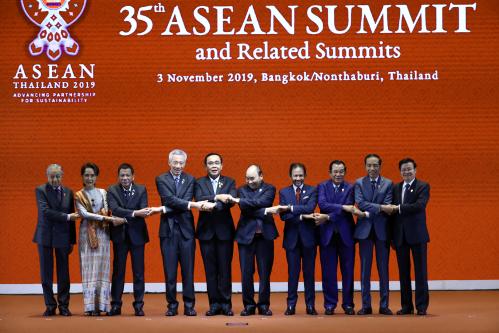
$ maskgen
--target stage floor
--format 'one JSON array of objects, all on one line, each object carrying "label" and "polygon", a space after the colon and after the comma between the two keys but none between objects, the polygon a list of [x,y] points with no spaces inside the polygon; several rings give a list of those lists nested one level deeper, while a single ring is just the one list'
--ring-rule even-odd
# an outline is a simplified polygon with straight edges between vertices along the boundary
[{"label": "stage floor", "polygon": [[[389,317],[376,314],[369,316],[345,316],[339,308],[338,313],[332,316],[323,316],[322,301],[322,294],[318,292],[316,303],[319,316],[308,316],[304,314],[303,294],[300,294],[297,315],[289,317],[282,315],[285,309],[286,293],[273,293],[271,299],[271,308],[275,315],[271,317],[256,316],[246,317],[239,316],[242,307],[240,294],[234,294],[233,299],[235,316],[231,317],[218,316],[205,318],[204,313],[207,309],[207,296],[204,292],[197,294],[197,317],[188,317],[181,315],[172,318],[164,316],[166,304],[164,294],[147,294],[145,298],[145,317],[134,317],[131,304],[133,295],[128,294],[124,295],[123,315],[115,317],[83,317],[81,294],[72,295],[70,309],[73,313],[72,317],[55,316],[47,318],[40,316],[44,310],[43,297],[39,295],[0,295],[0,332],[86,332],[161,332],[218,332],[301,332],[384,332],[446,332],[499,332],[499,291],[440,291],[430,293],[430,302],[429,315],[424,317],[414,316],[395,316]],[[391,292],[391,308],[394,312],[399,309],[400,297],[398,292]],[[378,294],[373,292],[373,310],[377,313]],[[356,310],[360,308],[360,292],[355,293]]]}]

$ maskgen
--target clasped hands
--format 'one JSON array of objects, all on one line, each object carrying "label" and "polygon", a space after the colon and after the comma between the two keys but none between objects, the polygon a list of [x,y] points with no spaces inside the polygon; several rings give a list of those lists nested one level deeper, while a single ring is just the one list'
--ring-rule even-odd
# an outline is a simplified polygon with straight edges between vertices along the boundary
[{"label": "clasped hands", "polygon": [[381,205],[380,210],[381,208],[381,211],[389,215],[392,215],[398,212],[398,207],[399,206],[390,204],[388,205]]}]

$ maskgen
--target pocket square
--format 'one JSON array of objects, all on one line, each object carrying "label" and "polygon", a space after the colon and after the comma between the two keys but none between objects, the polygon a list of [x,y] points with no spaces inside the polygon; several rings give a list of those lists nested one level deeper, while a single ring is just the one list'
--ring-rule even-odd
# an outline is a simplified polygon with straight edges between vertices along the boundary
[{"label": "pocket square", "polygon": [[303,200],[310,198],[308,197],[310,196],[307,196],[303,197]]}]

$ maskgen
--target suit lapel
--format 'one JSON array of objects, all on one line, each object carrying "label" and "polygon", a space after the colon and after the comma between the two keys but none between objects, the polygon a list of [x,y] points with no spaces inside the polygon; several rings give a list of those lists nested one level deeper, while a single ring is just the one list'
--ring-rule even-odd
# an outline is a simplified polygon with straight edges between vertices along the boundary
[{"label": "suit lapel", "polygon": [[46,190],[48,199],[53,207],[59,207],[60,209],[61,204],[59,201],[58,197],[57,199],[57,194],[55,190],[53,189],[51,185],[47,184],[46,186]]},{"label": "suit lapel", "polygon": [[[177,193],[177,197],[182,197],[186,190],[185,182],[186,184],[185,178],[185,174],[183,171],[181,175],[180,174],[179,185],[179,193]],[[174,186],[175,188],[175,185]]]},{"label": "suit lapel", "polygon": [[123,195],[123,191],[121,189],[121,185],[116,185],[111,188],[111,191],[113,191],[116,197],[117,197],[121,207],[125,207],[125,203]]},{"label": "suit lapel", "polygon": [[371,202],[373,201],[374,194],[371,184],[370,179],[367,175],[363,180],[363,186],[365,190],[368,195],[367,195],[366,199]]},{"label": "suit lapel", "polygon": [[213,192],[213,186],[212,188],[211,178],[208,176],[206,176],[204,182],[205,187],[207,191],[211,194],[215,195],[216,193]]}]

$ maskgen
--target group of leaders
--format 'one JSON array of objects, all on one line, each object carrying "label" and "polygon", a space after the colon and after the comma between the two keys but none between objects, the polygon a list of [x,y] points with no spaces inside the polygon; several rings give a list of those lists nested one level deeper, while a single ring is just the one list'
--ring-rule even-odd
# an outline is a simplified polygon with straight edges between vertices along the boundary
[{"label": "group of leaders", "polygon": [[[347,167],[342,160],[334,160],[329,164],[330,179],[315,187],[305,183],[306,167],[301,163],[291,163],[289,170],[291,185],[279,191],[279,205],[273,206],[276,188],[263,180],[263,170],[257,165],[250,165],[246,171],[246,184],[237,189],[233,179],[222,174],[223,158],[219,153],[208,153],[203,160],[208,174],[198,179],[184,172],[188,155],[183,150],[175,149],[169,153],[169,170],[155,179],[162,206],[149,208],[145,186],[134,183],[134,167],[124,162],[118,168],[118,182],[105,190],[95,187],[99,169],[94,163],[87,163],[80,167],[84,188],[75,193],[62,185],[63,170],[59,164],[50,164],[47,169],[48,182],[36,188],[38,219],[34,240],[38,244],[41,278],[46,308],[44,316],[55,315],[58,306],[60,315],[69,316],[70,284],[68,258],[76,241],[75,220],[81,219],[78,247],[80,258],[85,315],[96,316],[102,313],[113,316],[121,314],[127,255],[131,255],[135,315],[144,316],[144,248],[149,239],[145,219],[154,214],[161,214],[159,232],[166,286],[167,316],[177,316],[179,305],[176,289],[178,264],[181,271],[184,315],[195,316],[194,265],[196,237],[198,238],[205,269],[209,306],[206,316],[233,315],[231,296],[231,265],[235,240],[238,246],[242,281],[243,316],[259,314],[270,317],[270,278],[274,257],[274,240],[279,236],[273,217],[278,214],[285,224],[283,244],[288,265],[288,294],[285,315],[294,315],[298,297],[297,293],[300,271],[304,279],[306,314],[315,315],[315,264],[317,249],[319,245],[325,315],[334,315],[338,300],[337,266],[341,269],[343,295],[341,306],[346,315],[355,315],[353,299],[355,243],[359,242],[362,304],[357,315],[372,315],[370,281],[374,247],[380,288],[379,314],[392,315],[389,305],[389,254],[391,246],[395,248],[399,271],[402,307],[396,315],[426,315],[429,302],[427,274],[427,245],[429,238],[426,222],[426,208],[430,192],[429,184],[416,178],[416,162],[408,157],[398,162],[402,181],[397,184],[380,175],[382,160],[377,154],[368,154],[364,159],[367,175],[350,184],[344,180]],[[415,304],[412,298],[411,279],[411,252],[415,271]],[[52,287],[55,252],[58,292],[56,301]],[[241,212],[236,229],[230,209],[237,204]],[[254,296],[255,261],[260,282],[257,301]],[[113,244],[112,284],[110,280],[110,239]],[[193,209],[199,209],[199,222],[194,226]],[[318,204],[320,213],[314,212]]]}]

